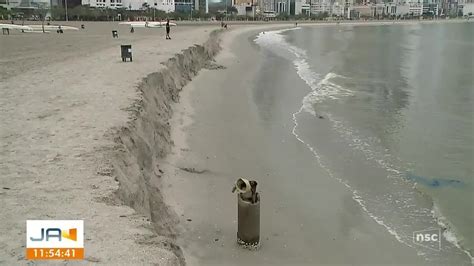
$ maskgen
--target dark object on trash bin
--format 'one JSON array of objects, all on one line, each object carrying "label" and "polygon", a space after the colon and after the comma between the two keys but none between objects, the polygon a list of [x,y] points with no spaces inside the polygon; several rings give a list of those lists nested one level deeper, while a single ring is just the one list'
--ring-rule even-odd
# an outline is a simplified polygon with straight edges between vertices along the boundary
[{"label": "dark object on trash bin", "polygon": [[126,62],[126,59],[129,58],[131,63],[133,61],[132,56],[132,52],[131,45],[121,45],[121,57],[123,62]]},{"label": "dark object on trash bin", "polygon": [[117,30],[112,30],[112,34],[113,38],[118,38],[118,34]]}]

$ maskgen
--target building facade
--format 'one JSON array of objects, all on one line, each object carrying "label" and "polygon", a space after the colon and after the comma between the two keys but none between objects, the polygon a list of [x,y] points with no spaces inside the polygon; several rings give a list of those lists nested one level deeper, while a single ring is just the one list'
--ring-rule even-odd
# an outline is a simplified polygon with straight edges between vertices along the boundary
[{"label": "building facade", "polygon": [[290,0],[276,0],[275,3],[274,11],[275,11],[277,15],[283,15],[285,14],[290,15]]},{"label": "building facade", "polygon": [[42,7],[46,7],[49,8],[52,4],[50,0],[0,0],[0,6],[5,8],[9,10],[13,8],[22,9],[20,8],[31,9]]},{"label": "building facade", "polygon": [[470,17],[474,16],[474,1],[472,0],[466,0],[466,2],[462,4],[462,13],[464,16],[468,16]]},{"label": "building facade", "polygon": [[164,11],[168,13],[175,11],[175,0],[82,0],[82,5],[87,5],[91,7],[102,8],[111,8],[109,9],[125,8],[131,10],[142,10],[148,8],[150,8]]},{"label": "building facade", "polygon": [[175,0],[175,12],[186,13],[192,13],[192,10],[196,9],[194,4],[195,4],[194,0]]},{"label": "building facade", "polygon": [[310,2],[311,14],[317,14],[326,13],[331,14],[332,12],[332,4],[330,0],[311,0]]}]

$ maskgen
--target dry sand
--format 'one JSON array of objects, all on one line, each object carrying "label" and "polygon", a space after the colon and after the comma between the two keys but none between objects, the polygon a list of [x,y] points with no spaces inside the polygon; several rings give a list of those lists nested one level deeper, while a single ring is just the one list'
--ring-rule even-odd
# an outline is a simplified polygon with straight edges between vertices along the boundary
[{"label": "dry sand", "polygon": [[[165,69],[162,63],[189,46],[205,43],[215,26],[173,28],[171,41],[165,41],[163,30],[137,29],[133,35],[129,33],[128,27],[120,26],[119,39],[112,39],[110,30],[118,28],[117,23],[86,23],[86,30],[61,34],[28,34],[14,33],[8,36],[0,36],[0,119],[1,123],[0,138],[0,204],[2,208],[0,219],[0,264],[12,265],[24,261],[26,219],[84,219],[85,225],[86,261],[113,264],[178,264],[182,259],[179,248],[174,245],[173,234],[165,229],[157,235],[150,213],[146,212],[146,207],[138,208],[138,213],[133,209],[123,205],[116,195],[119,184],[120,174],[112,166],[125,147],[118,142],[117,136],[124,136],[122,131],[134,126],[137,115],[136,103],[141,101],[142,97],[137,87],[143,87],[142,78]],[[132,44],[134,63],[121,63],[119,44]],[[133,203],[127,202],[135,207],[150,204],[146,202]],[[130,168],[140,167],[135,165],[132,159]],[[164,148],[171,143],[163,143]],[[163,215],[162,219],[172,219]]]}]

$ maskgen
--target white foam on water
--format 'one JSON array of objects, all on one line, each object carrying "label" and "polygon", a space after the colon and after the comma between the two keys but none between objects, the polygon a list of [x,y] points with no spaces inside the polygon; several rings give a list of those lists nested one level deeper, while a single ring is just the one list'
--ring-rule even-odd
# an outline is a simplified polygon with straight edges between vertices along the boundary
[{"label": "white foam on water", "polygon": [[292,114],[294,126],[292,132],[296,139],[307,147],[315,157],[319,165],[327,172],[330,177],[335,179],[351,191],[353,200],[357,202],[366,213],[376,222],[383,227],[400,242],[408,246],[412,247],[411,243],[405,241],[398,235],[396,231],[385,223],[378,217],[369,211],[358,191],[354,189],[344,180],[334,175],[332,171],[323,163],[317,149],[304,141],[297,133],[297,129],[298,125],[297,116],[303,112],[307,112],[313,115],[317,115],[313,107],[315,103],[321,102],[327,99],[338,99],[340,97],[353,95],[353,92],[338,85],[332,82],[331,79],[344,77],[333,73],[329,73],[321,80],[320,75],[312,71],[306,59],[306,52],[303,50],[288,43],[280,33],[287,30],[279,30],[270,32],[260,33],[255,41],[259,45],[270,48],[283,48],[292,53],[295,57],[293,63],[299,76],[312,90],[302,99],[302,105],[298,111]]},{"label": "white foam on water", "polygon": [[394,164],[390,162],[396,159],[399,160],[398,158],[392,158],[392,155],[388,152],[374,151],[371,143],[380,143],[380,139],[376,138],[365,138],[361,137],[355,129],[347,127],[344,122],[333,117],[331,114],[327,113],[326,116],[331,122],[334,130],[340,134],[349,144],[349,146],[355,150],[360,150],[367,160],[373,161],[382,167],[396,176],[400,178],[403,172],[397,168]]},{"label": "white foam on water", "polygon": [[[335,179],[346,187],[352,194],[352,199],[378,224],[382,226],[401,243],[407,246],[414,248],[411,236],[400,235],[395,228],[384,221],[383,217],[379,217],[369,210],[366,202],[358,191],[354,188],[345,180],[336,176],[322,160],[316,148],[305,142],[297,133],[298,123],[297,116],[305,112],[310,114],[316,116],[315,104],[328,100],[335,100],[354,95],[354,92],[339,85],[332,81],[335,79],[346,79],[346,77],[330,72],[321,79],[321,75],[312,71],[310,64],[307,61],[306,51],[287,42],[281,33],[291,30],[296,30],[300,28],[289,29],[260,33],[254,41],[261,46],[272,50],[277,49],[281,52],[290,54],[298,76],[311,88],[310,92],[303,98],[301,106],[298,111],[292,114],[292,118],[294,125],[292,129],[292,133],[298,141],[305,145],[314,156],[318,164],[327,172],[330,177]],[[354,130],[345,126],[344,122],[337,120],[326,112],[326,115],[333,125],[333,129],[341,135],[344,139],[349,141],[350,145],[353,149],[361,151],[365,155],[367,160],[373,161],[390,172],[396,177],[400,177],[403,173],[391,163],[392,159],[390,153],[376,152],[371,149],[371,143],[379,141],[378,139],[370,140],[364,139],[358,136]],[[436,215],[434,210],[429,210],[419,209],[414,211],[409,215],[416,216],[424,216],[431,212],[433,217],[438,217],[437,221],[440,226],[445,229],[443,235],[445,239],[467,254],[471,259],[474,264],[471,254],[463,249],[452,231],[447,229],[447,225],[442,223],[443,219],[439,219],[440,215]],[[426,253],[418,250],[416,254],[428,260],[429,258]],[[416,207],[406,202],[404,208]]]},{"label": "white foam on water", "polygon": [[321,75],[312,71],[310,65],[307,61],[307,56],[306,51],[287,42],[281,33],[292,30],[296,30],[300,28],[289,29],[260,33],[254,41],[261,46],[273,49],[283,50],[288,52],[295,57],[292,61],[299,77],[311,88],[311,92],[303,98],[303,102],[304,110],[314,115],[316,114],[313,104],[321,102],[328,99],[336,100],[345,96],[352,96],[354,92],[333,82],[332,79],[338,78],[343,79],[344,77],[335,73],[328,73],[321,81]]},{"label": "white foam on water", "polygon": [[[312,90],[309,94],[304,97],[303,102],[303,106],[305,111],[310,113],[316,116],[316,112],[314,108],[314,104],[320,103],[324,101],[329,99],[333,100],[337,100],[341,98],[354,95],[354,92],[339,85],[333,82],[332,79],[338,78],[343,79],[346,77],[330,72],[319,82],[310,86]],[[307,78],[303,75],[299,76],[304,80]]]},{"label": "white foam on water", "polygon": [[466,250],[461,246],[460,241],[456,235],[455,230],[450,226],[448,221],[446,217],[442,215],[442,214],[435,201],[432,211],[433,216],[437,218],[437,222],[440,227],[443,228],[443,235],[446,240],[461,250],[470,258],[472,266],[473,264],[474,266],[474,258],[472,254],[467,250]]},{"label": "white foam on water", "polygon": [[[370,142],[379,142],[380,140],[373,140],[365,139],[359,136],[358,135],[356,130],[346,127],[342,121],[336,119],[330,114],[326,114],[326,117],[332,122],[334,131],[339,132],[344,139],[350,143],[349,146],[356,150],[360,150],[367,160],[375,161],[379,165],[399,178],[403,175],[403,172],[391,163],[392,158],[391,154],[385,152],[385,154],[372,150]],[[421,216],[429,215],[435,219],[437,224],[443,229],[443,236],[445,239],[467,255],[470,259],[472,264],[474,265],[474,259],[470,252],[466,250],[462,247],[454,229],[453,229],[448,220],[441,212],[433,198],[431,198],[433,205],[432,209],[428,211],[422,210],[410,210],[414,213],[420,213]],[[411,208],[416,206],[411,205],[406,208]],[[416,183],[412,186],[415,188]]]},{"label": "white foam on water", "polygon": [[[400,161],[400,158],[391,158],[392,154],[374,151],[370,143],[377,143],[381,141],[378,139],[365,139],[359,136],[357,131],[344,125],[342,121],[335,119],[332,115],[327,113],[326,116],[333,124],[333,129],[341,135],[344,139],[350,143],[349,146],[356,150],[360,150],[367,160],[370,160],[375,162],[382,167],[393,174],[393,177],[402,178],[403,172],[390,162],[396,159]],[[419,217],[428,215],[434,218],[439,227],[443,229],[443,237],[457,248],[466,254],[470,259],[472,264],[474,265],[474,259],[470,252],[466,250],[462,247],[454,229],[448,224],[450,224],[447,218],[443,216],[433,199],[431,198],[433,202],[433,206],[431,210],[427,210],[421,209],[422,210],[412,209],[417,206],[412,205],[408,205],[404,208],[411,209],[411,216],[416,216],[419,212]],[[419,251],[419,254],[427,255],[424,253]],[[416,183],[412,185],[415,188]]]},{"label": "white foam on water", "polygon": [[298,135],[297,130],[298,125],[297,116],[306,110],[303,104],[298,111],[292,114],[293,121],[294,125],[292,131],[292,133],[298,141],[305,145],[312,153],[316,159],[318,163],[327,173],[330,177],[335,179],[342,184],[351,191],[352,195],[352,199],[357,202],[366,213],[377,223],[382,226],[393,236],[400,242],[410,247],[413,247],[411,243],[406,241],[390,226],[385,223],[381,218],[377,216],[368,209],[364,201],[357,190],[356,190],[349,185],[348,182],[334,175],[332,171],[322,162],[321,157],[318,152],[316,148],[307,143]]}]

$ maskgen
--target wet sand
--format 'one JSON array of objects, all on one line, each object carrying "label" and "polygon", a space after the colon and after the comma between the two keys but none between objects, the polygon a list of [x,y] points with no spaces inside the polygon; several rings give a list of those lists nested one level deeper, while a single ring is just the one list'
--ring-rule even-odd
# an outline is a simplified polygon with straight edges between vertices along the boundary
[{"label": "wet sand", "polygon": [[[291,132],[292,126],[291,113],[285,113],[279,106],[292,110],[300,107],[285,101],[284,95],[274,95],[270,92],[256,95],[256,74],[272,69],[260,69],[261,49],[253,43],[252,38],[260,29],[256,28],[252,30],[241,28],[226,34],[223,43],[224,50],[217,57],[217,63],[223,65],[225,69],[203,71],[184,88],[181,100],[175,110],[181,110],[174,116],[173,137],[175,144],[172,155],[168,159],[167,175],[164,180],[165,194],[167,201],[177,212],[180,217],[181,236],[177,238],[184,251],[188,263],[195,265],[294,265],[339,264],[363,265],[404,264],[416,265],[429,264],[412,249],[400,243],[388,232],[365,213],[342,184],[328,175],[308,153],[307,148],[295,139]],[[239,176],[258,180],[261,194],[261,249],[256,252],[242,249],[236,245],[237,213],[237,196],[231,193],[232,186]],[[276,116],[277,123],[270,123],[261,117],[266,116]],[[297,79],[289,68],[288,73],[289,85]],[[190,173],[179,168],[192,168],[203,173]]]}]

